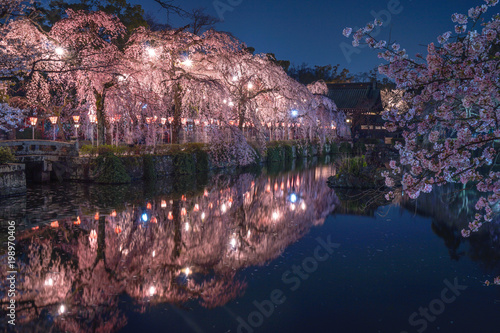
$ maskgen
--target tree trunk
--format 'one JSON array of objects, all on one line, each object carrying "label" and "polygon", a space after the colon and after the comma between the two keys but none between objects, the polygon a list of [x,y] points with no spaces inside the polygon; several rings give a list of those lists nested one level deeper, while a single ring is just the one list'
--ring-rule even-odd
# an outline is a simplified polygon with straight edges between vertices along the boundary
[{"label": "tree trunk", "polygon": [[238,106],[239,121],[238,126],[241,131],[243,130],[243,126],[245,121],[245,108],[244,104],[240,102]]},{"label": "tree trunk", "polygon": [[106,264],[105,250],[106,252],[106,243],[105,239],[106,237],[106,225],[105,216],[100,214],[99,218],[97,230],[97,245],[98,243],[97,256],[96,261],[103,260]]},{"label": "tree trunk", "polygon": [[182,219],[181,214],[181,200],[174,200],[172,208],[173,213],[174,235],[174,248],[172,249],[171,258],[172,260],[176,260],[180,256],[182,248],[182,234],[181,227],[182,229],[181,223]]},{"label": "tree trunk", "polygon": [[94,90],[94,93],[96,101],[96,105],[97,127],[97,145],[100,145],[105,144],[105,128],[107,125],[106,121],[106,117],[104,113],[104,110],[105,94],[106,96],[105,89],[102,94]]},{"label": "tree trunk", "polygon": [[182,88],[179,83],[175,86],[174,95],[174,111],[172,127],[172,141],[170,141],[174,144],[179,144],[180,142],[180,135],[181,123],[182,109],[181,111],[182,103]]}]

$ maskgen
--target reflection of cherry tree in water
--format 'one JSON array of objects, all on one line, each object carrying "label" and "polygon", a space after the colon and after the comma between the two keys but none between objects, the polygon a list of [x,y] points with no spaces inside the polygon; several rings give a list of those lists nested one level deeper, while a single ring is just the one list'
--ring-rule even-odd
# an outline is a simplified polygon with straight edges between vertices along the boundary
[{"label": "reflection of cherry tree in water", "polygon": [[[24,278],[18,282],[17,313],[20,323],[46,325],[36,318],[53,319],[59,330],[74,332],[112,331],[124,326],[127,320],[118,307],[119,295],[127,294],[136,301],[141,311],[145,311],[148,304],[170,303],[181,304],[193,299],[198,300],[202,306],[209,308],[221,306],[243,294],[247,284],[238,277],[238,271],[248,266],[263,265],[279,256],[285,248],[305,235],[312,226],[322,224],[325,217],[335,209],[338,199],[317,170],[311,170],[296,174],[292,173],[274,178],[261,177],[256,179],[246,173],[232,181],[222,177],[214,181],[215,185],[198,196],[161,198],[144,203],[144,207],[129,206],[122,211],[84,217],[37,230],[30,242],[24,241],[19,244],[29,255],[20,265],[20,275]],[[1,295],[4,308],[8,295]]]},{"label": "reflection of cherry tree in water", "polygon": [[[445,245],[449,251],[451,259],[457,260],[466,254],[474,261],[479,262],[482,267],[488,272],[496,276],[500,273],[500,220],[497,219],[486,225],[479,231],[471,235],[470,238],[464,239],[461,234],[461,230],[466,228],[471,219],[476,213],[474,206],[481,194],[474,190],[466,190],[451,186],[437,188],[431,193],[420,196],[417,201],[411,200],[403,200],[402,206],[421,215],[425,216],[432,217],[432,229],[435,234],[444,240]],[[469,243],[469,248],[467,252],[459,250],[460,245]]]}]

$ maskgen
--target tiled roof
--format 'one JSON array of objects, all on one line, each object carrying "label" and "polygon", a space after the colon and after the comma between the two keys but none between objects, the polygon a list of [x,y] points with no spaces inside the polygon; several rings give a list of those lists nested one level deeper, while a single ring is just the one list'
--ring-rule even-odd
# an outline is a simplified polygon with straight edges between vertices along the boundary
[{"label": "tiled roof", "polygon": [[381,107],[380,89],[376,88],[370,83],[346,83],[344,84],[328,84],[328,97],[334,100],[335,103],[340,110],[357,109],[369,110],[377,107]]}]

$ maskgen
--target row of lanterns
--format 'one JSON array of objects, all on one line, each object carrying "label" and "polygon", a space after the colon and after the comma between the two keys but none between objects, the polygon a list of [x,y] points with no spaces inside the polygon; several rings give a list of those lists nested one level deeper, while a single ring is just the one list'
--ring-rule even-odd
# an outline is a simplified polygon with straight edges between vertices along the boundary
[{"label": "row of lanterns", "polygon": [[[29,123],[32,127],[32,137],[34,140],[34,129],[36,126],[38,122],[38,117],[33,116],[28,118]],[[76,137],[77,135],[77,130],[80,126],[80,116],[74,115],[76,116],[72,116],[74,124]],[[53,133],[53,140],[55,140],[55,125],[56,125],[59,118],[58,116],[50,116],[49,119],[54,128]],[[97,124],[97,117],[95,114],[91,114],[90,113],[89,118],[90,123],[95,124]]]}]

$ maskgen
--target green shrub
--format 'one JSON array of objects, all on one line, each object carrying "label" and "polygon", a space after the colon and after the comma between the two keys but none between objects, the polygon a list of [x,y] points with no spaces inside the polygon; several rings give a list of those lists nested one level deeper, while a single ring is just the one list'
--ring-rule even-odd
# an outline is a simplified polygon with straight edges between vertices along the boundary
[{"label": "green shrub", "polygon": [[157,179],[156,169],[154,163],[154,159],[152,155],[144,155],[143,158],[143,176],[144,180],[149,181],[153,181]]},{"label": "green shrub", "polygon": [[113,154],[109,153],[98,156],[96,160],[97,173],[98,175],[96,180],[98,183],[109,184],[122,184],[131,182],[131,177],[127,173],[124,165],[120,158]]},{"label": "green shrub", "polygon": [[359,141],[355,143],[354,144],[353,149],[354,153],[358,154],[362,154],[366,153],[366,146],[363,142]]},{"label": "green shrub", "polygon": [[267,163],[278,162],[282,160],[283,160],[282,151],[281,147],[279,146],[268,146],[267,149]]},{"label": "green shrub", "polygon": [[346,142],[342,142],[340,146],[339,152],[342,153],[352,153],[352,147],[350,143]]},{"label": "green shrub", "polygon": [[209,155],[206,148],[206,145],[202,143],[190,143],[186,145],[186,152],[190,153],[192,155],[193,153],[195,157],[196,169],[196,173],[208,173],[209,169]]},{"label": "green shrub", "polygon": [[362,169],[367,167],[368,166],[364,155],[361,156],[351,157],[349,157],[342,160],[341,159],[338,169],[338,175],[346,173],[350,175],[357,176],[361,175],[361,173]]},{"label": "green shrub", "polygon": [[301,146],[297,146],[297,157],[301,157],[302,158],[307,157],[307,147],[300,145]]},{"label": "green shrub", "polygon": [[175,169],[175,173],[178,175],[195,174],[196,172],[196,164],[193,152],[182,150],[171,154],[173,155],[173,161]]},{"label": "green shrub", "polygon": [[0,147],[0,165],[3,164],[11,163],[16,161],[15,157],[10,148],[6,147]]},{"label": "green shrub", "polygon": [[331,145],[330,150],[330,154],[338,154],[339,152],[339,147],[337,143],[336,142],[332,142]]},{"label": "green shrub", "polygon": [[282,148],[283,146],[284,157],[285,161],[289,161],[293,160],[293,149],[292,144],[288,143],[290,142],[284,142]]}]

